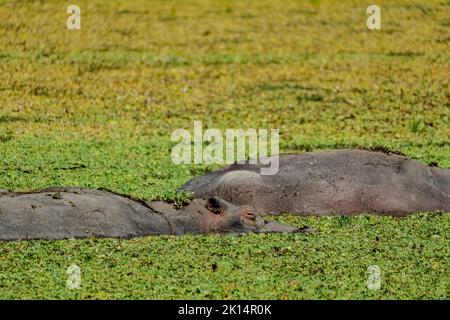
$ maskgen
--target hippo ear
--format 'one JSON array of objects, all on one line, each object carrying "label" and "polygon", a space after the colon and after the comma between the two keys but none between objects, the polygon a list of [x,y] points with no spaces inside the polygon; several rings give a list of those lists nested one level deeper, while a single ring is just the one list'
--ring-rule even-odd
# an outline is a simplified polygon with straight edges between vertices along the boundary
[{"label": "hippo ear", "polygon": [[223,209],[222,205],[221,204],[220,199],[216,197],[212,197],[207,200],[206,207],[207,209],[216,214],[218,214],[222,213]]}]

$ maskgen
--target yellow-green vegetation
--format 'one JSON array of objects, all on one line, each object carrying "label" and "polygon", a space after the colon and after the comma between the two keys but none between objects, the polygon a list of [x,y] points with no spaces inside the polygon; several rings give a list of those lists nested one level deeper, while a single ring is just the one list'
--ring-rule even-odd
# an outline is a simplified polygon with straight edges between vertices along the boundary
[{"label": "yellow-green vegetation", "polygon": [[[425,163],[436,162],[443,167],[450,168],[450,100],[449,79],[450,3],[446,1],[380,1],[383,29],[370,31],[366,28],[367,1],[100,1],[0,1],[0,189],[29,190],[58,184],[107,189],[146,199],[178,200],[177,188],[188,179],[218,167],[193,165],[175,166],[170,159],[172,131],[178,128],[192,129],[194,120],[202,120],[205,128],[280,128],[282,153],[357,146],[387,146]],[[151,237],[124,241],[118,239],[16,242],[0,243],[0,298],[354,298],[448,298],[450,294],[450,222],[448,214],[421,214],[402,219],[386,217],[320,218],[277,217],[290,223],[316,227],[316,234],[227,236]],[[65,288],[66,268],[74,262],[82,268],[82,289],[72,291]],[[73,3],[81,7],[81,30],[66,30],[67,6]],[[383,273],[381,290],[369,290],[366,285],[369,265],[378,265]]]}]

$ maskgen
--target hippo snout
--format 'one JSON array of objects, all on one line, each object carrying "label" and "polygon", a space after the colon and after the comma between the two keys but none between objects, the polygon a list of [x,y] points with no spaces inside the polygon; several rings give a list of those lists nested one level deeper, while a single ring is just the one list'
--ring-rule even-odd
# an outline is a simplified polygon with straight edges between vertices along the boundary
[{"label": "hippo snout", "polygon": [[307,233],[312,232],[312,229],[311,229],[307,227],[302,227],[300,228],[289,225],[276,222],[267,222],[263,221],[263,224],[259,227],[257,232],[262,233],[271,233],[275,232],[292,233]]}]

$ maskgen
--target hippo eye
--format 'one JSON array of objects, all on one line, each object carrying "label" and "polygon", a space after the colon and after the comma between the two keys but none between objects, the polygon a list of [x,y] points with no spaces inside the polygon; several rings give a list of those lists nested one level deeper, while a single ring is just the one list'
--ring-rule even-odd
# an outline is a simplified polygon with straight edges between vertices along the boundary
[{"label": "hippo eye", "polygon": [[223,212],[223,208],[220,202],[220,200],[214,197],[215,198],[210,198],[208,199],[206,204],[206,208],[215,214],[219,214]]}]

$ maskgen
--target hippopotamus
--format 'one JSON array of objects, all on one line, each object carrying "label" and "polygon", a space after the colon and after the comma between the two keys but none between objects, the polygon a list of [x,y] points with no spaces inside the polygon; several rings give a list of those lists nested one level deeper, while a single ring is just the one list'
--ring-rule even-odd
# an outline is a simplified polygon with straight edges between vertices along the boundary
[{"label": "hippopotamus", "polygon": [[95,190],[72,187],[56,187],[27,193],[12,193],[5,191],[0,192],[0,240],[62,239],[74,238],[101,237],[130,238],[139,236],[156,235],[180,235],[188,233],[198,234],[215,233],[240,234],[253,232],[257,233],[268,232],[306,232],[306,228],[299,228],[274,222],[267,222],[260,218],[250,206],[236,206],[218,197],[210,197],[206,199],[195,199],[187,206],[179,210],[167,203],[159,201],[146,202],[128,197],[104,190]]},{"label": "hippopotamus", "polygon": [[[424,212],[439,211],[450,212],[450,170],[423,164],[396,153],[353,149],[342,149],[344,150],[320,151],[301,154],[289,154],[279,156],[279,172],[273,175],[260,175],[261,164],[237,163],[225,168],[193,179],[182,186],[182,190],[193,192],[196,197],[205,197],[218,196],[235,205],[251,205],[258,213],[275,214],[286,212],[301,215],[352,215],[360,213],[401,216],[416,212]],[[266,157],[264,163],[270,163]]]}]

